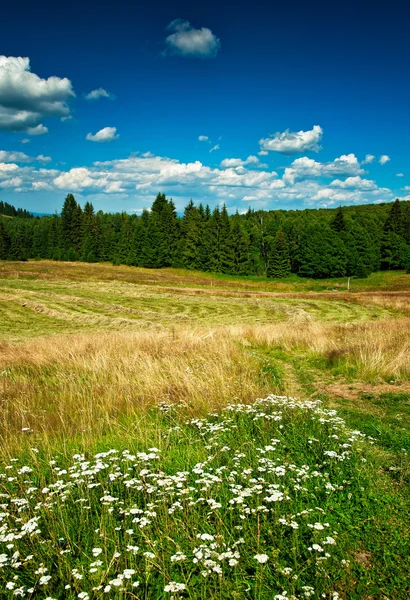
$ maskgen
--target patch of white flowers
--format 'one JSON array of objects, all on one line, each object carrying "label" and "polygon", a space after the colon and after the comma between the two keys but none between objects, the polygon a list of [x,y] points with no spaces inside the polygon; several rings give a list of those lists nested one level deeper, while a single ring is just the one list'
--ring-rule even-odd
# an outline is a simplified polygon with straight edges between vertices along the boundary
[{"label": "patch of white flowers", "polygon": [[[327,565],[334,561],[344,568],[338,552],[339,533],[330,523],[332,498],[345,498],[352,484],[344,475],[343,465],[359,454],[357,444],[364,436],[359,432],[348,431],[343,420],[333,411],[323,409],[319,402],[299,402],[290,398],[270,396],[251,405],[232,404],[221,413],[203,419],[195,418],[175,426],[175,406],[161,403],[162,419],[173,419],[165,436],[175,456],[189,434],[194,455],[203,457],[195,464],[174,460],[178,467],[170,468],[166,453],[154,446],[143,452],[111,449],[91,457],[76,453],[69,464],[60,465],[58,456],[50,462],[46,480],[42,481],[34,465],[20,465],[17,458],[0,469],[0,598],[79,598],[83,599],[137,597],[139,587],[143,597],[162,598],[166,594],[176,597],[216,597],[215,589],[224,586],[245,598],[263,576],[270,587],[269,598],[290,600],[319,597],[321,591],[310,586],[313,579],[325,587]],[[292,440],[297,434],[298,451],[292,449]],[[337,598],[337,593],[327,589],[327,598]],[[292,421],[298,419],[299,424],[292,429]],[[307,423],[305,434],[301,423]]]}]

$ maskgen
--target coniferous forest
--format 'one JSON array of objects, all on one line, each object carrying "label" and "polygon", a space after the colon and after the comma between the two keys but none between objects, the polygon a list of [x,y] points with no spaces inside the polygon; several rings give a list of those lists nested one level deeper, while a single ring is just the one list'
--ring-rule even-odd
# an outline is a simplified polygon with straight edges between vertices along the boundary
[{"label": "coniferous forest", "polygon": [[306,277],[319,278],[348,276],[365,277],[376,270],[410,269],[410,202],[398,201],[388,204],[353,206],[334,209],[324,209],[256,211],[249,209],[245,215],[229,215],[225,206],[211,210],[201,204],[197,206],[191,201],[186,207],[182,216],[178,216],[174,204],[163,194],[157,194],[150,211],[144,210],[140,216],[123,213],[110,213],[96,212],[89,201],[82,208],[76,201],[71,193],[66,198],[60,215],[33,217],[29,212],[0,201],[0,260],[49,259],[67,261],[106,262],[151,268],[176,267],[238,275],[263,275],[274,278],[281,278],[293,273]]}]

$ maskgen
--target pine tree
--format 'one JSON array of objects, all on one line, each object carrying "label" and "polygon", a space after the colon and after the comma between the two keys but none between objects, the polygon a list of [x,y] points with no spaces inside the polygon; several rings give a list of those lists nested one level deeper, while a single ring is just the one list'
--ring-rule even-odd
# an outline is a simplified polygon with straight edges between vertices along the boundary
[{"label": "pine tree", "polygon": [[10,237],[5,227],[1,218],[0,219],[0,260],[6,260],[9,258],[9,254],[11,243]]},{"label": "pine tree", "polygon": [[201,267],[200,236],[199,222],[199,217],[197,214],[191,217],[186,233],[186,236],[183,253],[183,263],[186,268],[199,270]]},{"label": "pine tree", "polygon": [[231,235],[232,255],[232,263],[231,274],[246,275],[250,274],[249,247],[249,240],[242,227],[240,218],[237,212],[232,221]]},{"label": "pine tree", "polygon": [[219,233],[219,270],[223,273],[231,273],[234,266],[233,243],[231,232],[231,224],[227,210],[226,205],[224,204],[220,214],[220,220],[219,224],[220,228]]},{"label": "pine tree", "polygon": [[387,234],[392,232],[398,235],[402,236],[404,232],[402,214],[400,202],[397,198],[393,203],[390,210],[388,217],[386,219],[384,226],[384,232]]},{"label": "pine tree", "polygon": [[83,234],[83,229],[82,210],[75,200],[74,196],[72,194],[68,194],[64,203],[61,215],[61,234],[62,248],[65,253],[66,260],[74,260],[78,259],[79,252],[81,247]]},{"label": "pine tree", "polygon": [[333,230],[339,233],[346,230],[346,224],[343,212],[341,208],[342,207],[339,207],[336,212],[334,219],[331,221],[330,226]]},{"label": "pine tree", "polygon": [[345,245],[341,239],[329,226],[324,223],[313,224],[306,228],[301,241],[301,246],[299,258],[300,263],[299,274],[303,276],[317,278],[338,277],[346,275],[346,267],[347,261]]},{"label": "pine tree", "polygon": [[269,259],[267,274],[268,277],[281,278],[288,276],[291,272],[288,241],[285,233],[280,229],[276,234],[272,244]]}]

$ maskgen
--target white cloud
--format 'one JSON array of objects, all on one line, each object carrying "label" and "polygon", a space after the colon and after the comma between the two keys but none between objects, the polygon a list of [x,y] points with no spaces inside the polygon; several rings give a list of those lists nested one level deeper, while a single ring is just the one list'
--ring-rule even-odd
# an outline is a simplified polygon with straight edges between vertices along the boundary
[{"label": "white cloud", "polygon": [[314,160],[307,157],[302,157],[297,159],[292,162],[290,167],[286,168],[283,178],[285,182],[292,185],[298,179],[306,179],[314,177],[352,176],[365,173],[355,155],[351,153],[348,155],[342,155],[331,162],[323,163]]},{"label": "white cloud", "polygon": [[172,33],[165,39],[166,46],[165,54],[206,58],[215,57],[220,47],[220,40],[214,35],[210,29],[206,28],[197,29],[193,28],[189,22],[181,19],[177,19],[170,23],[167,29]]},{"label": "white cloud", "polygon": [[220,148],[219,144],[217,144],[213,146],[209,151],[211,153],[220,149]]},{"label": "white cloud", "polygon": [[255,156],[251,155],[245,160],[244,160],[237,158],[229,158],[222,160],[221,164],[220,165],[222,168],[237,167],[249,165],[258,165],[260,162],[258,158]]},{"label": "white cloud", "polygon": [[32,157],[22,152],[16,151],[8,151],[0,150],[0,163],[28,163],[36,161],[43,162],[47,162],[51,161],[51,158],[46,156],[40,155],[36,157]]},{"label": "white cloud", "polygon": [[0,149],[0,163],[26,162],[30,162],[36,160],[22,152],[6,151]]},{"label": "white cloud", "polygon": [[42,124],[39,124],[38,126],[32,127],[27,128],[26,132],[30,135],[34,136],[41,135],[48,133],[48,128]]},{"label": "white cloud", "polygon": [[12,177],[14,178],[7,179],[3,181],[0,181],[0,188],[7,188],[18,187],[22,184],[22,179],[19,177]]},{"label": "white cloud", "polygon": [[96,142],[110,142],[115,140],[119,138],[119,134],[116,133],[117,130],[116,127],[105,127],[100,130],[95,134],[88,133],[85,140]]},{"label": "white cloud", "polygon": [[373,180],[363,179],[359,176],[353,176],[349,177],[343,181],[337,179],[331,182],[330,186],[345,189],[349,189],[372,190],[377,189],[377,185]]},{"label": "white cloud", "polygon": [[382,166],[391,160],[389,156],[387,155],[381,155],[379,158],[379,162]]},{"label": "white cloud", "polygon": [[115,99],[115,96],[111,93],[102,88],[92,90],[84,97],[88,100],[96,100],[102,98]]},{"label": "white cloud", "polygon": [[404,177],[404,174],[402,173],[397,173],[396,176],[399,177]]},{"label": "white cloud", "polygon": [[266,152],[271,151],[289,155],[301,153],[310,150],[317,152],[320,150],[319,142],[321,141],[323,131],[321,127],[317,125],[315,125],[312,130],[295,132],[290,132],[288,129],[284,132],[278,132],[259,141],[261,152]]},{"label": "white cloud", "polygon": [[370,154],[366,154],[365,159],[360,163],[363,164],[368,164],[372,163],[375,159],[376,157],[374,155]]},{"label": "white cloud", "polygon": [[44,117],[52,116],[61,117],[69,115],[70,110],[67,104],[68,99],[75,96],[70,79],[52,76],[45,80],[30,71],[30,62],[28,57],[12,57],[0,56],[0,130],[17,131],[25,131],[29,128],[34,128],[41,123]]},{"label": "white cloud", "polygon": [[58,188],[65,189],[70,189],[74,191],[82,190],[88,188],[95,186],[96,182],[90,175],[89,169],[84,167],[78,168],[73,168],[69,171],[62,174],[55,178],[53,182]]},{"label": "white cloud", "polygon": [[376,188],[372,190],[352,189],[339,190],[332,188],[319,186],[315,194],[309,194],[306,204],[320,202],[326,200],[328,205],[338,203],[354,204],[373,203],[382,202],[392,200],[393,195],[389,189],[385,188]]},{"label": "white cloud", "polygon": [[[156,156],[147,151],[124,159],[96,162],[89,166],[79,166],[65,171],[37,166],[35,160],[22,162],[0,162],[0,187],[13,191],[33,192],[37,191],[70,192],[101,201],[106,195],[114,195],[116,199],[126,202],[131,199],[137,203],[137,208],[150,205],[158,190],[173,197],[179,211],[191,198],[212,205],[225,202],[231,210],[247,202],[258,208],[273,208],[278,205],[298,208],[337,204],[358,204],[390,201],[395,197],[388,188],[378,188],[375,182],[359,177],[361,167],[354,155],[344,155],[328,163],[320,163],[304,157],[293,162],[281,179],[275,171],[269,171],[259,164],[254,168],[253,159],[246,165],[235,163],[237,166],[214,167],[208,166],[199,161],[185,163],[166,157]],[[321,177],[329,177],[329,182],[323,183]],[[3,159],[22,158],[2,155]],[[41,160],[42,154],[36,160]]]},{"label": "white cloud", "polygon": [[0,177],[4,177],[5,175],[11,172],[15,171],[19,169],[18,165],[14,163],[1,163],[0,161]]},{"label": "white cloud", "polygon": [[199,141],[203,142],[207,142],[209,141],[209,137],[204,135],[200,135],[198,138]]},{"label": "white cloud", "polygon": [[53,189],[51,185],[48,183],[41,181],[35,181],[33,182],[32,183],[32,188],[37,191],[41,191],[46,190],[48,191]]}]

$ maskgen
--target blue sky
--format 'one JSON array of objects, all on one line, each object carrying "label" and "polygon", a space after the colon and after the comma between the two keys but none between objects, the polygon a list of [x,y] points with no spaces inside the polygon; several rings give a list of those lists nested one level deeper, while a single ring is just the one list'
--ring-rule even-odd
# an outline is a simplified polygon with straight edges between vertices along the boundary
[{"label": "blue sky", "polygon": [[391,201],[395,197],[410,199],[410,51],[408,43],[409,9],[397,0],[379,6],[373,2],[317,3],[296,2],[277,5],[266,2],[207,3],[177,2],[135,3],[79,2],[75,0],[64,8],[52,2],[23,2],[3,8],[0,56],[0,199],[37,212],[52,212],[60,209],[66,193],[73,192],[80,203],[90,199],[98,210],[135,212],[149,206],[158,191],[167,193],[181,210],[190,198],[212,205],[225,203],[230,210],[319,207]]}]

